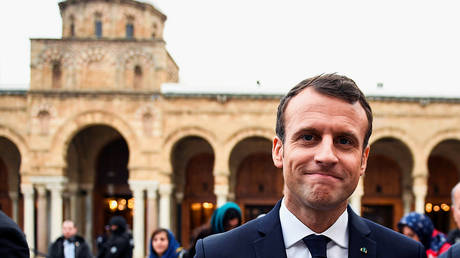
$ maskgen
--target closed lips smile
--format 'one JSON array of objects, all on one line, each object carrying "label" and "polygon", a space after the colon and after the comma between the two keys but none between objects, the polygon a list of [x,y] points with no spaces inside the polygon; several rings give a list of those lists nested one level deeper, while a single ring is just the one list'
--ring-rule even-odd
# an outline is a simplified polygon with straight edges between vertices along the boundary
[{"label": "closed lips smile", "polygon": [[340,179],[340,178],[332,174],[319,172],[308,172],[305,174],[313,176],[326,177],[338,179]]}]

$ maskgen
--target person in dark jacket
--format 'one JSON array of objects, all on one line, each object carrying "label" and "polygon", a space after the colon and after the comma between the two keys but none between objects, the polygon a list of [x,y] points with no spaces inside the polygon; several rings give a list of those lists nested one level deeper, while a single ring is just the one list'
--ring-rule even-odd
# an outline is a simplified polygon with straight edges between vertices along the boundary
[{"label": "person in dark jacket", "polygon": [[452,245],[448,250],[439,256],[439,258],[455,258],[460,257],[460,243],[455,243],[457,244]]},{"label": "person in dark jacket", "polygon": [[110,225],[111,234],[108,238],[106,242],[102,244],[102,247],[98,254],[97,258],[132,258],[134,245],[133,240],[131,233],[127,231],[127,225],[126,221],[123,217],[119,216],[115,216],[110,219],[109,225]]},{"label": "person in dark jacket", "polygon": [[27,243],[24,234],[15,222],[4,213],[0,210],[0,257],[10,257],[27,258],[30,256],[28,244]]},{"label": "person in dark jacket", "polygon": [[63,235],[58,238],[50,245],[48,255],[49,258],[67,258],[71,257],[80,258],[88,258],[92,257],[92,255],[89,246],[81,236],[77,235],[77,229],[74,224],[72,220],[65,220],[62,225],[62,229]]}]

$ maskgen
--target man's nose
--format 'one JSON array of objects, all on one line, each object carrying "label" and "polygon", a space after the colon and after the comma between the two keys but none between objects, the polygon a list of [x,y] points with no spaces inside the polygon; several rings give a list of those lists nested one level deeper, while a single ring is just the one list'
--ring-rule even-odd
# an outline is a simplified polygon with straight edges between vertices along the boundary
[{"label": "man's nose", "polygon": [[323,138],[317,148],[315,154],[315,162],[319,164],[324,166],[328,166],[336,164],[338,161],[337,155],[336,154],[336,150],[334,146],[334,142],[332,138],[330,137],[323,137]]}]

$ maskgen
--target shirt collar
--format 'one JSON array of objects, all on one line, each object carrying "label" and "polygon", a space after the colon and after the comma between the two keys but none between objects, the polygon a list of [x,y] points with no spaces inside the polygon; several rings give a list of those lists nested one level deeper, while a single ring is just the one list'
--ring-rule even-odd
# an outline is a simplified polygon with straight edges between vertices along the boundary
[{"label": "shirt collar", "polygon": [[[285,247],[288,248],[300,241],[306,236],[316,233],[309,228],[305,225],[293,214],[286,208],[285,203],[283,198],[279,211],[280,219]],[[336,244],[343,248],[348,248],[348,214],[346,210],[345,210],[332,226],[320,234],[324,235],[328,237]]]}]

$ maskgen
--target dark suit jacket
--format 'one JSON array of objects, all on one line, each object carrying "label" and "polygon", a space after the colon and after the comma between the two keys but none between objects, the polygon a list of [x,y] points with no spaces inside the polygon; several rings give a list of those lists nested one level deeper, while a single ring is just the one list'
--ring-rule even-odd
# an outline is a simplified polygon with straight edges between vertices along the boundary
[{"label": "dark suit jacket", "polygon": [[[286,257],[286,253],[279,216],[280,200],[273,209],[266,215],[262,217],[248,222],[237,228],[227,232],[210,236],[204,239],[199,240],[196,245],[196,257],[200,258],[227,257],[247,258],[251,257],[266,258],[281,258]],[[364,257],[369,258],[397,258],[426,257],[424,247],[419,243],[399,233],[360,217],[354,213],[350,207],[348,207],[349,222],[349,257],[352,258]],[[363,248],[367,249],[367,253],[363,252]]]},{"label": "dark suit jacket", "polygon": [[460,257],[460,243],[456,243],[458,244],[453,245],[445,252],[438,257],[440,258],[453,258]]},{"label": "dark suit jacket", "polygon": [[26,241],[24,234],[13,220],[8,217],[7,215],[0,211],[0,257],[24,257],[29,258],[29,248]]}]

